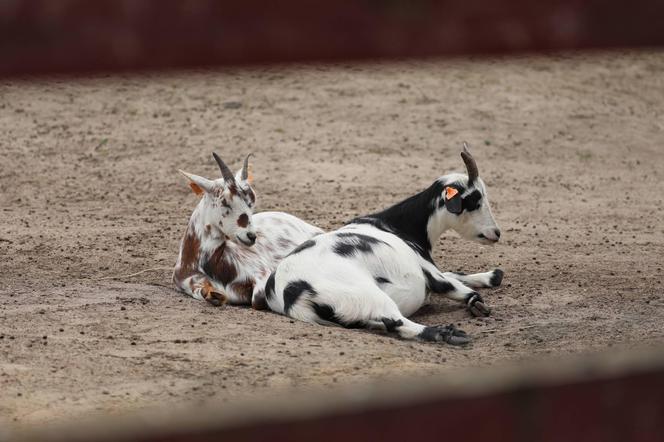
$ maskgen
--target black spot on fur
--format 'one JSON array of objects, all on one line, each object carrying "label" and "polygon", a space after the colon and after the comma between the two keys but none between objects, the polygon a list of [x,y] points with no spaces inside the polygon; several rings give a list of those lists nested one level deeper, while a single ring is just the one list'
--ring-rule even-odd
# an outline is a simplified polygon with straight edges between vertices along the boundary
[{"label": "black spot on fur", "polygon": [[361,321],[357,321],[349,323],[345,323],[338,318],[331,306],[324,304],[320,304],[312,302],[313,309],[316,314],[321,320],[339,325],[345,328],[355,329],[356,328],[364,328],[365,324]]},{"label": "black spot on fur", "polygon": [[482,193],[476,189],[468,195],[463,198],[463,209],[469,212],[476,210],[480,207],[480,203],[482,198]]},{"label": "black spot on fur", "polygon": [[312,303],[312,305],[317,316],[321,319],[325,321],[336,323],[338,322],[338,317],[337,319],[332,307],[324,304]]},{"label": "black spot on fur", "polygon": [[275,275],[276,271],[271,273],[266,283],[265,289],[265,293],[266,299],[270,300],[274,297],[275,293]]},{"label": "black spot on fur", "polygon": [[301,252],[302,251],[312,247],[317,243],[313,240],[308,240],[299,245],[294,249],[286,256],[289,256],[294,255]]},{"label": "black spot on fur", "polygon": [[449,282],[444,280],[440,280],[433,277],[427,270],[423,270],[424,275],[427,281],[427,287],[431,292],[440,294],[444,294],[450,292],[454,290],[454,286]]},{"label": "black spot on fur", "polygon": [[501,269],[495,269],[491,278],[490,283],[492,287],[497,287],[501,285],[503,279],[504,273]]},{"label": "black spot on fur", "polygon": [[291,281],[293,282],[288,283],[283,292],[284,306],[284,313],[287,314],[292,306],[298,300],[300,296],[306,292],[308,292],[312,295],[316,295],[316,292],[311,285],[307,282],[303,280]]},{"label": "black spot on fur", "polygon": [[388,318],[382,318],[381,320],[385,326],[387,331],[390,332],[395,332],[397,328],[403,326],[403,321],[399,319],[400,320],[395,320]]},{"label": "black spot on fur", "polygon": [[340,240],[333,246],[333,252],[341,256],[348,257],[353,256],[358,253],[371,253],[374,247],[379,244],[383,244],[388,245],[384,241],[368,235],[350,232],[344,232],[336,234],[336,236]]},{"label": "black spot on fur", "polygon": [[384,277],[378,276],[374,278],[377,283],[380,284],[386,284],[391,283],[391,281]]},{"label": "black spot on fur", "polygon": [[343,243],[339,243],[335,244],[333,251],[337,254],[341,256],[348,257],[353,256],[355,252],[355,246],[351,244],[345,243],[341,242]]}]

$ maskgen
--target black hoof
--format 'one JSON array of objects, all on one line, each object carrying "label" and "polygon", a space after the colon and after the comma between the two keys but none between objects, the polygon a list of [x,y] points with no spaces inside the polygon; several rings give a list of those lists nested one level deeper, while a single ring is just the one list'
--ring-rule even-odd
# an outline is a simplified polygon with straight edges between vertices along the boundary
[{"label": "black hoof", "polygon": [[431,342],[444,342],[451,345],[465,345],[471,342],[471,339],[464,331],[456,329],[455,325],[449,325],[447,326],[436,326],[426,327],[422,332],[419,337],[423,340]]},{"label": "black hoof", "polygon": [[485,305],[482,298],[479,293],[474,293],[470,295],[467,301],[467,305],[469,310],[473,316],[478,317],[486,317],[490,315],[491,309]]},{"label": "black hoof", "polygon": [[483,304],[483,303],[478,301],[468,308],[473,316],[478,317],[486,317],[490,316],[491,312],[491,309]]},{"label": "black hoof", "polygon": [[501,269],[495,269],[492,276],[490,281],[491,287],[497,287],[501,285],[503,279],[504,273]]}]

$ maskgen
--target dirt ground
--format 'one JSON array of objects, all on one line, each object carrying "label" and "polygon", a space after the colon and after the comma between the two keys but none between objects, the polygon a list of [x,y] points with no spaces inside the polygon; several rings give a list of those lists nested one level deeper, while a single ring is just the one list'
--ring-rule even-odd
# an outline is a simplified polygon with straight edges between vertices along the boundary
[{"label": "dirt ground", "polygon": [[[28,424],[102,412],[118,413],[146,407],[217,399],[227,401],[284,387],[312,388],[412,372],[436,373],[550,354],[567,354],[631,343],[662,341],[664,313],[664,52],[644,52],[526,58],[433,61],[354,65],[286,67],[152,75],[0,82],[0,420]],[[425,324],[455,323],[476,339],[465,349],[402,341],[378,333],[311,326],[275,314],[237,307],[217,308],[176,293],[169,283],[181,236],[196,200],[177,168],[209,176],[219,174],[210,154],[213,149],[236,168],[245,153],[255,152],[254,169],[260,209],[288,211],[328,230],[351,218],[387,206],[422,189],[445,172],[464,170],[459,154],[462,139],[470,143],[490,193],[495,214],[503,230],[503,240],[493,248],[463,241],[451,232],[443,235],[434,256],[443,270],[480,271],[500,266],[506,273],[503,287],[484,292],[493,316],[475,320],[459,305],[437,297],[416,316]]]}]

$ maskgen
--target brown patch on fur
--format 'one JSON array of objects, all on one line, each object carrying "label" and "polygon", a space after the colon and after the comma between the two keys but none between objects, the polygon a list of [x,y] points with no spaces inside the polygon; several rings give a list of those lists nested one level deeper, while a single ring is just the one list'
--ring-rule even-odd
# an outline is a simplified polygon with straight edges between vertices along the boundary
[{"label": "brown patch on fur", "polygon": [[237,270],[233,262],[227,258],[229,256],[224,256],[225,246],[225,243],[218,247],[215,251],[208,259],[203,268],[206,273],[212,278],[221,282],[225,286],[234,281],[237,276]]},{"label": "brown patch on fur", "polygon": [[241,282],[236,282],[231,285],[231,289],[248,304],[251,303],[254,285],[254,280],[246,280]]},{"label": "brown patch on fur", "polygon": [[201,196],[202,196],[204,192],[202,188],[193,182],[190,182],[189,185],[192,190],[196,195]]},{"label": "brown patch on fur", "polygon": [[237,196],[238,194],[238,189],[236,185],[236,184],[233,183],[228,186],[228,189],[231,196]]},{"label": "brown patch on fur", "polygon": [[212,284],[207,280],[205,280],[201,288],[201,293],[207,301],[216,306],[224,305],[228,300],[225,294],[221,292],[214,288]]},{"label": "brown patch on fur", "polygon": [[211,233],[211,226],[210,224],[206,224],[205,229],[206,233],[209,234]]},{"label": "brown patch on fur", "polygon": [[247,214],[244,213],[240,215],[241,216],[237,219],[237,223],[239,227],[246,228],[249,222],[249,219]]},{"label": "brown patch on fur", "polygon": [[248,189],[246,193],[247,197],[250,199],[251,203],[255,203],[256,199],[255,194],[252,189]]},{"label": "brown patch on fur", "polygon": [[213,287],[211,283],[207,280],[205,280],[202,284],[201,288],[201,292],[207,299],[208,294],[213,291]]},{"label": "brown patch on fur", "polygon": [[176,285],[181,287],[181,283],[188,277],[198,272],[199,255],[200,245],[200,240],[193,231],[193,227],[189,226],[183,239],[181,252],[181,259],[178,267],[176,267],[173,278]]}]

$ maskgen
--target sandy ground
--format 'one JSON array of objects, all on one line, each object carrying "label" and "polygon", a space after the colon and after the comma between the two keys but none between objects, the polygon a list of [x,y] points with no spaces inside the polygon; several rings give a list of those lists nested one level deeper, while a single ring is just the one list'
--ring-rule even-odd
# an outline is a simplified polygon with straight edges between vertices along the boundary
[{"label": "sandy ground", "polygon": [[[566,354],[634,342],[656,342],[664,337],[664,262],[664,52],[492,60],[462,60],[354,66],[297,67],[66,80],[2,81],[0,93],[0,420],[28,424],[100,412],[118,413],[148,406],[233,398],[283,387],[310,388],[410,372],[436,373],[548,354]],[[434,255],[441,269],[475,271],[498,267],[506,271],[504,286],[485,293],[494,315],[487,319],[472,319],[462,307],[437,297],[416,316],[425,324],[455,323],[476,338],[466,349],[396,340],[378,333],[311,326],[270,313],[243,308],[215,308],[169,289],[178,243],[196,199],[176,169],[212,176],[218,173],[209,153],[214,149],[236,167],[245,152],[255,152],[254,168],[260,209],[288,211],[329,230],[350,218],[379,209],[421,190],[445,172],[463,169],[458,153],[462,139],[471,143],[505,239],[493,248],[466,242],[451,233],[443,235]],[[157,268],[133,277],[112,277]]]}]

